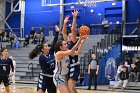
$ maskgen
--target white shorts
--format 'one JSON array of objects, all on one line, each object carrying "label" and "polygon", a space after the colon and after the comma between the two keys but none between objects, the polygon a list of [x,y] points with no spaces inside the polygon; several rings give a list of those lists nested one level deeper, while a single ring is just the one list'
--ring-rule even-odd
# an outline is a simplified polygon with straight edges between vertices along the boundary
[{"label": "white shorts", "polygon": [[62,85],[67,84],[67,76],[57,75],[59,74],[54,74],[53,79],[53,81],[56,87],[60,87]]}]

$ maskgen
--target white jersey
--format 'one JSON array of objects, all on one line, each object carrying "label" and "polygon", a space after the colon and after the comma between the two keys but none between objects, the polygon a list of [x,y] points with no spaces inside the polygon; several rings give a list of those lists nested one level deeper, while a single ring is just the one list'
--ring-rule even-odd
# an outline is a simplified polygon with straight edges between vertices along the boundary
[{"label": "white jersey", "polygon": [[69,66],[68,68],[69,64],[69,59],[70,58],[66,57],[64,58],[58,62],[56,62],[56,64],[53,77],[53,81],[56,87],[58,87],[62,85],[67,83],[67,77],[69,70]]},{"label": "white jersey", "polygon": [[69,63],[69,59],[70,58],[66,57],[64,58],[58,62],[56,62],[54,73],[55,74],[63,75],[67,75],[69,71],[69,67],[68,69]]}]

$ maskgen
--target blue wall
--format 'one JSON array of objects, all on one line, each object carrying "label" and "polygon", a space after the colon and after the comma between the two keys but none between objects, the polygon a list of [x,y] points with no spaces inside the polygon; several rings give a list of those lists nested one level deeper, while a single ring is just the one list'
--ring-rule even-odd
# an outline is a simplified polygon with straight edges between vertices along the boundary
[{"label": "blue wall", "polygon": [[[31,27],[48,26],[53,25],[53,26],[59,23],[60,14],[60,10],[59,6],[51,7],[45,7],[41,6],[41,0],[26,0],[25,17],[25,25],[24,36],[27,34],[29,34]],[[106,16],[110,23],[111,22],[122,21],[121,15],[122,13],[121,9],[122,7],[122,3],[117,1],[115,6],[112,6],[112,2],[106,2],[104,3],[97,3],[97,7],[93,8],[89,7],[74,5],[75,8],[80,10],[80,14],[79,14],[77,19],[77,23],[80,27],[81,24],[89,25],[92,24],[96,24],[101,23],[101,20],[103,20],[104,16],[105,18]],[[140,14],[140,2],[137,1],[139,0],[127,0],[127,2],[126,7],[127,5],[126,12],[126,21],[129,22],[136,22],[137,19]],[[20,26],[20,14],[18,11],[17,13],[13,13],[7,21],[9,25],[13,28],[19,28]],[[72,16],[71,13],[72,10],[70,6],[65,6],[65,16],[68,15]],[[11,4],[7,3],[6,12],[6,17],[10,12],[10,5]],[[55,30],[52,28],[47,28],[49,29],[44,29],[45,35],[48,35],[48,31],[51,30]],[[108,83],[108,81],[105,77],[100,83],[101,85],[103,82]],[[59,0],[52,0],[52,3],[58,3],[61,1]],[[78,0],[66,0],[64,1],[68,3],[72,1],[74,2]],[[92,15],[90,14],[90,10],[92,9],[94,10],[94,14]],[[106,60],[108,60],[104,58],[102,61],[102,63],[106,63]],[[104,69],[105,65],[101,64],[100,68]],[[99,76],[99,80],[101,79],[100,77],[105,73],[100,73]],[[101,13],[101,16],[98,15],[98,13]],[[72,22],[72,20],[70,20],[70,25]],[[38,29],[34,29],[36,30],[37,33],[38,31]],[[118,54],[114,56],[116,58]],[[16,30],[15,31],[17,34]],[[109,57],[105,57],[107,58]]]},{"label": "blue wall", "polygon": [[126,21],[129,22],[136,22],[138,18],[139,16],[140,18],[140,2],[137,0],[127,0],[126,14]]},{"label": "blue wall", "polygon": [[[41,0],[26,0],[26,4],[25,8],[26,6],[25,13],[25,35],[28,34],[29,34],[31,27],[47,26],[53,26],[57,24],[58,26],[60,15],[59,10],[60,10],[58,6],[56,7],[47,7],[41,6]],[[45,35],[48,35],[48,30],[54,30],[50,28],[44,29],[45,31],[44,30]],[[59,3],[58,1],[60,0],[55,0],[54,4],[55,3]],[[38,29],[35,29],[36,32],[38,32]]]},{"label": "blue wall", "polygon": [[[59,19],[60,15],[59,11],[59,6],[51,7],[45,7],[41,6],[41,0],[26,0],[25,18],[25,32],[24,30],[25,35],[28,34],[29,34],[31,27],[47,26],[54,25],[59,23]],[[110,21],[108,22],[113,22],[120,21],[120,23],[122,19],[121,16],[122,11],[121,10],[122,3],[117,1],[115,6],[112,6],[112,2],[106,2],[104,3],[97,3],[97,7],[93,8],[91,7],[87,7],[80,5],[81,6],[75,5],[74,4],[75,9],[79,9],[80,10],[80,14],[79,14],[77,19],[77,23],[80,27],[81,24],[89,25],[92,24],[96,24],[101,23],[101,19],[102,21],[105,16]],[[140,14],[140,10],[139,12],[140,6],[140,2],[137,1],[139,0],[127,0],[127,5],[126,3],[127,9],[126,7],[127,11],[126,20],[128,22],[136,22],[137,19]],[[20,14],[19,12],[17,13],[13,13],[7,21],[9,25],[13,28],[19,28],[20,26]],[[70,6],[65,6],[65,11],[64,15],[71,15],[71,10]],[[7,16],[10,11],[10,4],[8,3],[7,2],[6,15]],[[45,29],[45,34],[48,35],[48,30],[54,30],[53,28],[52,28]],[[78,0],[65,0],[66,3],[70,3],[72,1],[74,2]],[[58,3],[61,1],[59,0],[53,0],[52,3]],[[94,14],[92,15],[90,14],[90,10],[92,9],[94,10]],[[70,20],[69,24],[71,24],[73,22]],[[98,13],[101,13],[101,16],[98,15]],[[38,32],[38,29],[36,29],[36,32]]]},{"label": "blue wall", "polygon": [[[116,5],[114,6],[112,6],[112,2],[105,2],[103,3],[97,3],[97,7],[88,7],[80,5],[81,6],[75,5],[74,4],[75,9],[79,9],[80,10],[79,19],[81,22],[77,23],[79,25],[84,24],[88,25],[93,24],[97,24],[101,23],[104,17],[106,16],[106,17],[109,21],[110,22],[116,23],[114,22],[119,21],[121,22],[122,18],[121,15],[117,16],[113,16],[117,14],[122,14],[122,3],[120,2],[116,2]],[[65,9],[65,15],[70,14],[69,12],[68,14],[69,10],[71,12],[72,8],[71,10],[70,6],[66,6]],[[94,14],[92,16],[90,12],[91,8],[92,9],[94,10]],[[121,9],[112,9],[114,8],[118,8],[118,7]],[[101,13],[101,16],[98,15],[98,13]],[[71,0],[66,0],[69,1]]]}]

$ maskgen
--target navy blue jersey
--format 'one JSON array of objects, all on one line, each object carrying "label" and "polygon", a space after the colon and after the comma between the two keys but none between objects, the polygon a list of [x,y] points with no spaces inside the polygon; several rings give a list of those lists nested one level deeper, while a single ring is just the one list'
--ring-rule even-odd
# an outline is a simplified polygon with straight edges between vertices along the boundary
[{"label": "navy blue jersey", "polygon": [[[80,73],[80,64],[78,62],[78,55],[74,55],[76,56],[69,56],[70,63],[69,68],[69,73],[68,77],[76,81],[77,81]],[[68,43],[68,48],[70,49],[77,43],[73,43],[72,41]]]},{"label": "navy blue jersey", "polygon": [[41,67],[42,73],[46,74],[50,74],[53,75],[53,71],[55,67],[55,60],[54,55],[46,55],[42,54],[41,56],[40,54],[39,61]]},{"label": "navy blue jersey", "polygon": [[[70,64],[72,64],[78,62],[78,55],[74,55],[76,56],[69,56],[70,60]],[[72,47],[77,43],[73,43],[72,41],[68,43],[68,48],[71,49],[72,49]]]},{"label": "navy blue jersey", "polygon": [[39,62],[41,67],[42,73],[46,74],[50,74],[53,75],[53,71],[55,68],[55,62],[54,51],[55,43],[57,42],[58,36],[58,32],[57,32],[55,37],[54,38],[53,42],[49,51],[49,54],[47,55],[43,55],[45,54],[40,55],[39,60]]},{"label": "navy blue jersey", "polygon": [[4,59],[0,58],[0,75],[3,75],[1,76],[5,75],[9,75],[10,74],[10,70],[11,68],[13,73],[14,71],[14,69],[12,60],[10,58]]}]

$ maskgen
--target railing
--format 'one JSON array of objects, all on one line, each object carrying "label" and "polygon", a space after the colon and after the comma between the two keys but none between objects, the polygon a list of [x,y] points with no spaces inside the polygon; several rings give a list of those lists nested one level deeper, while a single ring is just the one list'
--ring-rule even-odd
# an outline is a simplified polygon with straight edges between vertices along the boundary
[{"label": "railing", "polygon": [[31,70],[32,76],[30,77],[34,77],[34,73],[32,72],[34,72],[33,63],[30,63],[28,66],[28,70]]},{"label": "railing", "polygon": [[126,25],[126,35],[133,35],[138,33],[138,23],[136,22],[132,22],[124,24]]},{"label": "railing", "polygon": [[[107,34],[117,34],[122,32],[122,28],[123,26],[122,25],[124,24],[120,23],[112,23],[108,24],[109,26],[107,30]],[[129,22],[125,24],[126,32],[125,30],[125,35],[135,34],[135,32],[137,32],[139,24],[136,22]],[[92,34],[105,34],[104,27],[104,25],[102,24],[92,24],[90,25],[91,33]]]},{"label": "railing", "polygon": [[120,33],[116,33],[118,34],[111,34],[105,35],[103,39],[102,38],[100,42],[97,42],[97,45],[95,45],[94,44],[93,49],[89,49],[89,52],[84,54],[84,57],[80,58],[80,63],[81,63],[80,67],[81,65],[80,75],[81,73],[80,77],[83,77],[88,68],[88,64],[91,58],[91,53],[94,52],[95,53],[99,60],[101,60],[103,56],[105,56],[108,52],[108,51],[112,49],[113,45],[116,45],[114,44],[120,40],[121,40],[120,36],[121,37]]},{"label": "railing", "polygon": [[24,35],[23,30],[23,28],[14,28],[8,29],[10,28],[6,28],[4,29],[0,29],[1,30],[4,32],[8,32],[9,35],[9,33],[14,35],[15,38],[22,37]]}]

